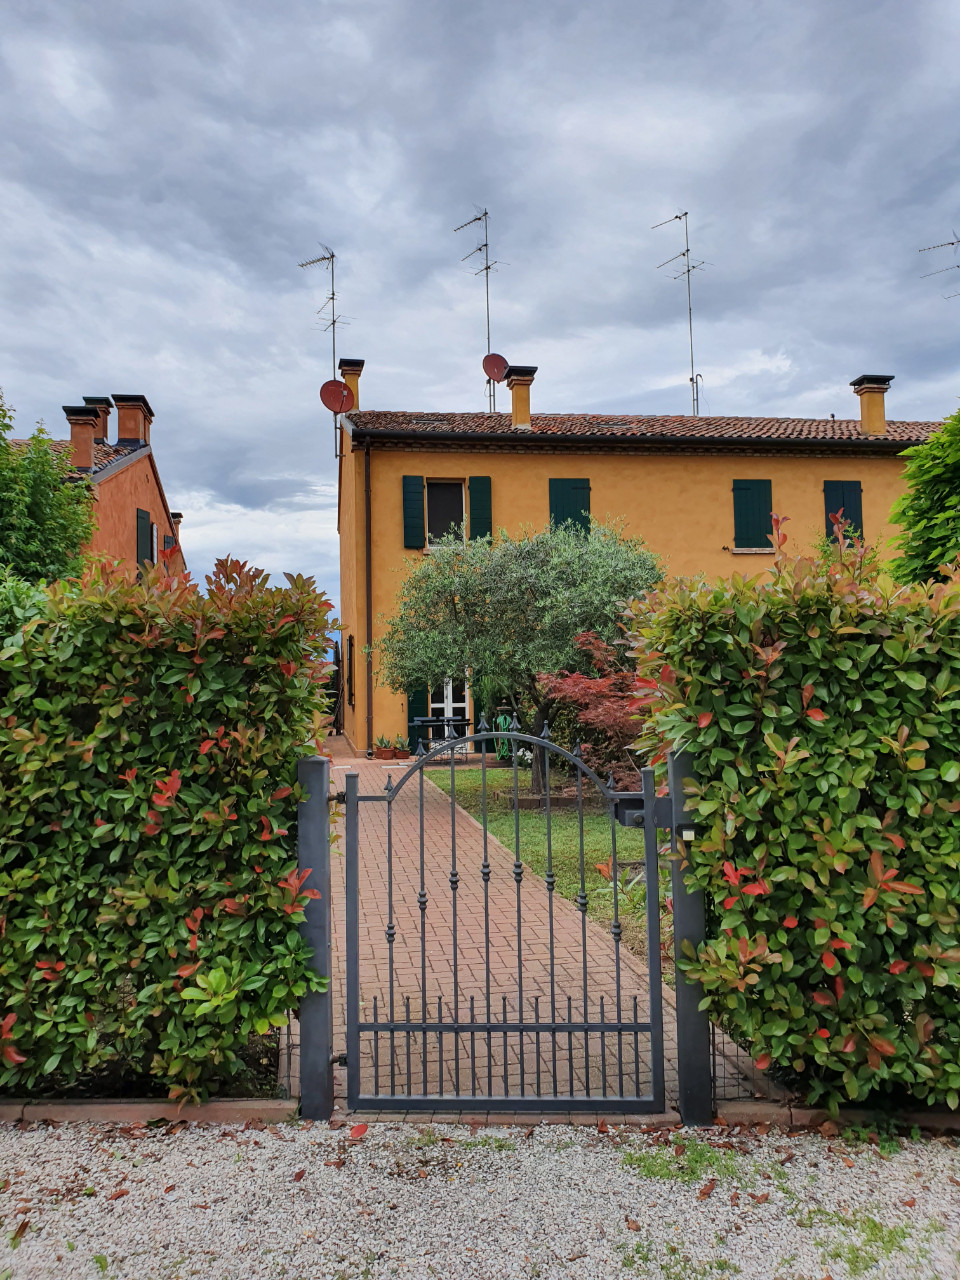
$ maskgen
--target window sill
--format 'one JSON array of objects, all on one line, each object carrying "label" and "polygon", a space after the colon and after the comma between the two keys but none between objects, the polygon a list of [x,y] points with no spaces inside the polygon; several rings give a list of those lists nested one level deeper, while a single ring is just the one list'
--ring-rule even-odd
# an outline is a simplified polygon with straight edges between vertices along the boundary
[{"label": "window sill", "polygon": [[771,547],[765,548],[726,548],[734,555],[775,555],[775,550]]}]

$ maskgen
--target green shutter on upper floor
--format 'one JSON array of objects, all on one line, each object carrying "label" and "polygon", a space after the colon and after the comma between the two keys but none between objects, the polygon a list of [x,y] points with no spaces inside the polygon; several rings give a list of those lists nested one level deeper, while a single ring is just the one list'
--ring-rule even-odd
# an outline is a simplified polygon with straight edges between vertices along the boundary
[{"label": "green shutter on upper floor", "polygon": [[468,478],[469,520],[469,536],[470,540],[492,535],[492,501],[491,480],[490,476],[473,476]]},{"label": "green shutter on upper floor", "polygon": [[136,556],[138,565],[143,566],[152,561],[153,555],[150,512],[142,509],[136,509]]},{"label": "green shutter on upper floor", "polygon": [[404,548],[423,548],[426,540],[425,531],[424,481],[422,476],[402,476],[403,522]]},{"label": "green shutter on upper floor", "polygon": [[772,482],[768,479],[734,479],[733,484],[734,518],[734,544],[736,548],[749,549],[774,549],[771,541],[772,529]]},{"label": "green shutter on upper floor", "polygon": [[588,534],[590,529],[590,483],[588,478],[562,479],[551,479],[549,481],[549,495],[550,521],[555,527],[571,521]]},{"label": "green shutter on upper floor", "polygon": [[859,481],[847,480],[843,481],[825,481],[823,486],[825,523],[826,535],[830,540],[834,540],[833,521],[831,517],[842,510],[843,518],[851,523],[849,532],[863,538],[862,487]]}]

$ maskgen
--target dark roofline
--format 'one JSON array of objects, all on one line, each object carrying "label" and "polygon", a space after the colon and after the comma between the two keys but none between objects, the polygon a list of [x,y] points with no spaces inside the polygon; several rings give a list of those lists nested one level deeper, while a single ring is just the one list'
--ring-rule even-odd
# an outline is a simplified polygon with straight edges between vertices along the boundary
[{"label": "dark roofline", "polygon": [[697,452],[706,448],[730,451],[744,447],[770,451],[805,451],[824,450],[852,453],[899,453],[920,443],[916,440],[897,440],[874,436],[845,439],[832,439],[827,437],[708,436],[648,435],[570,434],[527,432],[428,431],[358,428],[344,415],[351,428],[351,441],[355,447],[370,442],[401,443],[405,442],[459,444],[465,443],[510,444],[525,450],[531,447],[576,449],[589,445],[602,445],[611,451]]},{"label": "dark roofline", "polygon": [[155,416],[151,407],[145,396],[138,394],[112,394],[113,404],[119,408],[124,405],[136,405],[142,407],[151,418]]}]

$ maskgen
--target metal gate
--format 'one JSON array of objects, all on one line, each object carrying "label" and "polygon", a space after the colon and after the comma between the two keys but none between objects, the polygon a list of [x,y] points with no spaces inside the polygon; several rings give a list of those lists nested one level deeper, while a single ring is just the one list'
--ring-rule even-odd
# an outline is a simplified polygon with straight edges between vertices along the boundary
[{"label": "metal gate", "polygon": [[[665,1104],[659,833],[670,831],[674,853],[684,803],[677,760],[671,762],[670,794],[657,797],[653,769],[644,767],[640,792],[617,792],[587,767],[578,753],[515,730],[490,731],[482,721],[478,732],[420,751],[414,762],[376,794],[360,794],[358,773],[345,778],[347,1104],[354,1109],[413,1111],[663,1112]],[[709,1028],[697,1008],[697,991],[681,982],[676,993],[677,1029],[669,1038],[680,1077],[674,1097],[688,1123],[710,1121]],[[686,893],[677,857],[673,860],[673,916],[677,941],[703,934],[701,895]],[[544,788],[540,799],[524,796],[520,786],[521,757],[540,753]],[[639,924],[635,905],[645,893],[645,919]],[[457,802],[466,788],[472,817]],[[474,769],[463,773],[464,753]]]}]

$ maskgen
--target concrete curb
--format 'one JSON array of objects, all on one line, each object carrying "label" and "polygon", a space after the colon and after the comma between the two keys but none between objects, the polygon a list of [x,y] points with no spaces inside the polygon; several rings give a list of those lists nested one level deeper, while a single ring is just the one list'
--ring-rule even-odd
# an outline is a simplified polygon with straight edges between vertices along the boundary
[{"label": "concrete curb", "polygon": [[180,1107],[177,1103],[161,1099],[89,1099],[41,1101],[27,1099],[0,1101],[0,1123],[37,1122],[100,1122],[143,1124],[158,1120],[215,1124],[235,1124],[255,1120],[272,1124],[298,1119],[299,1107],[297,1099],[224,1099]]},{"label": "concrete curb", "polygon": [[838,1132],[853,1126],[864,1127],[895,1124],[899,1127],[914,1127],[935,1132],[960,1132],[960,1113],[943,1110],[916,1110],[894,1113],[878,1110],[855,1108],[841,1108],[836,1119],[823,1109],[758,1100],[723,1103],[717,1105],[717,1124],[749,1126],[765,1123],[784,1128],[818,1128],[825,1124],[835,1125]]}]

